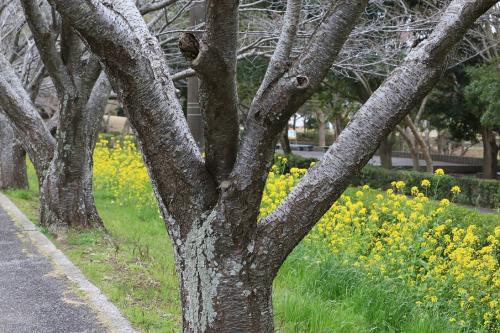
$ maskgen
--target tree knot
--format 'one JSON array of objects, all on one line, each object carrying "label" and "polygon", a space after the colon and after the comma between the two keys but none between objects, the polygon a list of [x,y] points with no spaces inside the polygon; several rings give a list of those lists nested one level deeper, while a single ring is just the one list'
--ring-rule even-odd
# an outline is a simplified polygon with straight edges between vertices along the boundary
[{"label": "tree knot", "polygon": [[198,56],[200,48],[200,46],[199,42],[195,36],[191,33],[183,33],[180,38],[179,41],[179,48],[184,57],[189,61],[193,61]]},{"label": "tree knot", "polygon": [[295,78],[295,86],[299,89],[306,89],[309,85],[309,79],[307,76],[301,75],[297,75]]}]

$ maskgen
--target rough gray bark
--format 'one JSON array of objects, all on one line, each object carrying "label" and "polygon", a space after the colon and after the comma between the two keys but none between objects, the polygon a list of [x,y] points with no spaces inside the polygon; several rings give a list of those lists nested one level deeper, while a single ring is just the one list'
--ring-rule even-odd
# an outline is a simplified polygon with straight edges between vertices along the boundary
[{"label": "rough gray bark", "polygon": [[[290,117],[311,95],[326,75],[367,1],[333,1],[305,51],[281,73],[261,87],[250,108],[239,150],[229,176],[225,179],[233,154],[215,167],[203,161],[182,114],[163,55],[156,40],[150,33],[132,1],[106,1],[50,0],[51,4],[75,27],[104,64],[114,88],[123,103],[138,137],[159,205],[174,245],[177,268],[180,280],[184,332],[273,332],[271,297],[272,281],[284,259],[345,189],[352,175],[368,161],[381,141],[430,89],[444,69],[447,55],[478,16],[497,1],[454,0],[431,36],[410,53],[406,60],[370,98],[318,164],[308,172],[292,192],[276,210],[258,223],[257,219],[260,201],[275,143]],[[204,70],[221,69],[221,84],[228,89],[224,92],[215,90],[209,78],[205,77],[207,103],[204,110],[207,114],[216,101],[210,100],[218,96],[229,103],[223,108],[230,114],[209,120],[212,125],[232,129],[232,122],[224,123],[226,116],[232,119],[233,83],[229,82],[236,59],[234,41],[237,1],[211,1],[207,13],[207,31],[198,44],[191,39],[194,48],[184,48],[184,53],[194,59],[191,64],[202,78]],[[215,65],[203,68],[203,55],[213,54]],[[216,35],[226,36],[229,47],[225,48]],[[220,15],[234,15],[230,19]]]},{"label": "rough gray bark", "polygon": [[[169,75],[164,55],[156,39],[150,33],[135,5],[129,1],[114,2],[111,7],[97,1],[82,3],[78,1],[52,2],[59,12],[69,19],[87,41],[95,54],[99,56],[106,65],[106,71],[114,90],[121,100],[133,128],[138,138],[138,143],[149,171],[160,206],[174,239],[187,234],[191,225],[202,213],[216,202],[216,189],[215,182],[205,166],[204,161],[194,140],[189,131],[180,105],[175,94],[175,89]],[[180,216],[185,223],[175,221]]]},{"label": "rough gray bark", "polygon": [[366,5],[368,1],[340,1],[331,4],[328,13],[312,38],[307,49],[279,76],[264,88],[260,88],[251,105],[245,125],[245,134],[242,139],[235,165],[226,185],[222,190],[220,201],[225,214],[225,218],[230,222],[235,233],[236,242],[247,243],[257,226],[257,220],[261,197],[267,175],[273,159],[273,149],[278,135],[285,126],[288,120],[313,93],[319,86],[341,49],[361,12]]},{"label": "rough gray bark", "polygon": [[60,24],[60,51],[56,45],[58,33],[52,30],[46,21],[36,1],[30,0],[22,0],[21,2],[37,48],[58,93],[60,103],[59,118],[55,149],[49,168],[46,172],[40,187],[41,212],[40,217],[41,223],[56,232],[69,226],[82,227],[102,227],[102,222],[97,212],[91,191],[92,167],[92,153],[99,125],[110,90],[105,75],[101,79],[101,84],[95,84],[101,71],[100,65],[95,57],[89,56],[86,65],[82,67],[84,52],[83,44],[67,20],[63,18]]},{"label": "rough gray bark", "polygon": [[292,152],[289,140],[288,133],[288,126],[286,126],[280,136],[280,144],[283,151],[286,155],[288,155],[292,154]]},{"label": "rough gray bark", "polygon": [[92,156],[96,141],[99,127],[110,92],[111,88],[105,74],[102,73],[86,103],[82,104],[76,103],[65,110],[60,119],[56,150],[49,169],[46,174],[41,187],[41,223],[50,227],[51,231],[56,232],[69,226],[84,228],[95,227],[102,227],[102,223],[95,206],[92,190],[92,177],[93,163]]},{"label": "rough gray bark", "polygon": [[219,183],[226,179],[233,167],[237,152],[239,128],[238,117],[238,99],[236,89],[236,72],[238,25],[238,0],[228,1],[208,0],[205,5],[206,11],[205,32],[199,42],[183,44],[182,41],[187,38],[197,38],[193,35],[184,36],[180,43],[180,48],[190,62],[191,67],[195,70],[200,79],[200,105],[204,121],[206,164],[210,173],[215,176]]},{"label": "rough gray bark", "polygon": [[24,148],[30,157],[35,167],[40,184],[43,182],[44,174],[48,169],[53,153],[55,143],[54,139],[46,127],[38,112],[32,103],[29,95],[24,88],[17,75],[6,58],[0,52],[0,94],[0,103],[5,116],[9,119],[11,125],[21,140]]},{"label": "rough gray bark", "polygon": [[26,153],[16,138],[14,131],[5,117],[0,110],[0,189],[14,188],[19,189],[28,187],[28,181],[26,169]]}]

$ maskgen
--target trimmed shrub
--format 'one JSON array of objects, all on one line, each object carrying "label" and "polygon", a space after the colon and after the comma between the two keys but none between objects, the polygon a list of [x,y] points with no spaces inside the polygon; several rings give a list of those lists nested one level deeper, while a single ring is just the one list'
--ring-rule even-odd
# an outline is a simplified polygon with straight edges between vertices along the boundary
[{"label": "trimmed shrub", "polygon": [[[453,186],[459,186],[462,192],[455,196],[454,202],[461,204],[476,206],[494,209],[500,209],[500,181],[487,179],[483,179],[472,177],[456,177],[448,175],[438,176],[430,173],[414,171],[396,170],[389,170],[377,166],[367,165],[362,169],[361,173],[356,176],[352,179],[352,185],[358,186],[366,184],[373,188],[384,189],[389,188],[392,181],[400,180],[405,182],[408,190],[413,186],[421,187],[421,183],[423,179],[428,179],[431,183],[430,194],[431,198],[438,200],[450,197],[450,191]],[[306,158],[293,154],[288,156],[276,154],[275,159],[276,164],[278,156],[287,157],[287,162],[284,168],[284,172],[288,172],[292,167],[303,168],[308,168],[312,162],[317,161],[313,158]],[[435,186],[439,180],[439,185],[436,190]]]},{"label": "trimmed shrub", "polygon": [[[307,158],[297,155],[293,154],[289,155],[279,154],[275,154],[273,163],[277,165],[281,165],[283,168],[282,172],[285,173],[289,173],[291,168],[295,168],[306,169],[310,167],[311,163],[318,161],[314,158]],[[282,158],[286,158],[287,162],[283,165],[281,161]]]},{"label": "trimmed shrub", "polygon": [[[352,181],[352,185],[362,185],[366,184],[375,188],[386,189],[392,180],[403,180],[406,184],[408,189],[414,186],[421,187],[421,183],[423,179],[427,179],[431,181],[431,185],[430,190],[433,195],[433,199],[439,200],[450,196],[450,191],[453,186],[460,186],[461,192],[453,199],[457,203],[496,209],[500,208],[500,181],[476,178],[472,177],[456,177],[448,175],[438,176],[430,173],[413,171],[394,170],[390,170],[375,166],[368,165],[363,168],[360,174],[354,177]],[[439,182],[437,190],[433,187]]]}]

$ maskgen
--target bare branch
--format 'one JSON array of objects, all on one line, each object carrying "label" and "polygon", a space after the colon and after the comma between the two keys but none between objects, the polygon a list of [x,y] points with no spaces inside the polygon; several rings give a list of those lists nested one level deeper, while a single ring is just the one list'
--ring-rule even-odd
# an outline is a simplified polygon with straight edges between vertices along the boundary
[{"label": "bare branch", "polygon": [[32,103],[29,95],[24,88],[13,68],[0,51],[0,104],[2,108],[0,111],[4,113],[22,140],[23,147],[28,153],[36,167],[39,179],[42,179],[42,170],[47,170],[50,164],[54,150],[55,141],[45,126],[38,112]]},{"label": "bare branch", "polygon": [[[207,10],[205,26],[206,30],[197,46],[195,38],[188,42],[187,37],[195,35],[185,34],[180,41],[180,49],[190,62],[191,67],[196,71],[200,79],[200,104],[205,123],[205,147],[207,168],[216,178],[219,183],[227,178],[234,164],[237,152],[239,128],[238,117],[238,98],[236,90],[236,62],[238,35],[238,1],[229,1],[209,0],[206,4]],[[190,46],[197,50],[188,52]],[[190,60],[188,53],[195,55]]]},{"label": "bare branch", "polygon": [[[332,5],[328,15],[299,59],[277,79],[263,91],[262,95],[254,97],[246,122],[244,134],[234,169],[230,177],[229,183],[222,194],[222,202],[230,204],[230,209],[221,204],[221,209],[228,211],[227,222],[242,221],[241,215],[246,217],[243,221],[256,221],[251,224],[238,225],[236,222],[233,228],[243,235],[247,234],[246,230],[255,228],[262,192],[269,169],[271,165],[275,144],[278,135],[283,129],[290,116],[310,97],[326,75],[367,2],[366,0],[357,1],[339,1]],[[231,216],[231,213],[238,216]]]},{"label": "bare branch", "polygon": [[[175,91],[163,53],[156,38],[150,34],[147,26],[133,2],[129,0],[121,1],[108,5],[96,0],[82,2],[78,0],[49,0],[63,17],[68,18],[86,41],[92,50],[106,66],[106,71],[115,91],[124,105],[132,125],[137,134],[153,184],[160,208],[165,218],[170,224],[169,228],[171,233],[188,232],[190,225],[179,225],[171,216],[191,216],[193,222],[208,205],[213,204],[215,187],[206,169],[203,159],[189,130],[180,105],[175,95]],[[149,61],[139,61],[145,58]]]},{"label": "bare branch", "polygon": [[40,6],[36,0],[21,0],[24,9],[25,15],[31,30],[40,55],[45,65],[47,71],[51,77],[61,99],[67,89],[74,88],[72,79],[66,68],[60,55],[56,47],[56,42],[57,36],[50,28],[44,17]]},{"label": "bare branch", "polygon": [[269,84],[285,72],[291,65],[291,61],[290,56],[297,32],[300,19],[300,16],[302,0],[287,0],[287,7],[285,15],[283,19],[283,27],[274,53],[271,59],[259,91],[256,96],[262,95],[263,90],[267,88]]},{"label": "bare branch", "polygon": [[139,8],[140,13],[143,15],[156,11],[163,9],[177,2],[179,0],[162,0],[164,1],[152,2],[144,5]]},{"label": "bare branch", "polygon": [[363,167],[371,157],[381,141],[422,98],[427,94],[446,67],[449,53],[461,39],[467,30],[481,14],[497,2],[493,0],[470,1],[466,0],[455,0],[448,7],[432,34],[409,54],[402,65],[396,69],[363,106],[317,165],[309,170],[300,182],[278,208],[261,222],[258,232],[259,238],[258,252],[266,257],[266,263],[276,269],[295,246],[315,224],[348,185],[351,177]]}]

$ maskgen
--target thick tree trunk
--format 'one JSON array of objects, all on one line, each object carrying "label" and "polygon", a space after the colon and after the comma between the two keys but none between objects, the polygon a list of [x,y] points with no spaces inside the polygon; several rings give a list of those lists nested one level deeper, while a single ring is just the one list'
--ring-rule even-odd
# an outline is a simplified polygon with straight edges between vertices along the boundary
[{"label": "thick tree trunk", "polygon": [[63,106],[60,121],[60,126],[57,136],[58,143],[49,169],[42,183],[40,192],[41,208],[41,224],[47,226],[55,233],[69,226],[83,228],[95,227],[102,228],[103,224],[96,209],[92,192],[92,181],[93,163],[92,156],[105,107],[111,88],[103,72],[95,85],[89,98],[83,106],[78,99],[69,100],[67,105]]},{"label": "thick tree trunk", "polygon": [[292,154],[292,152],[288,136],[288,126],[286,126],[284,130],[280,136],[280,144],[285,154],[288,155]]},{"label": "thick tree trunk", "polygon": [[197,219],[189,232],[182,236],[171,232],[175,245],[176,260],[181,286],[181,296],[184,332],[210,332],[217,333],[250,332],[268,333],[273,332],[272,295],[272,283],[275,273],[265,273],[268,269],[262,266],[255,260],[256,250],[252,241],[247,246],[243,243],[235,243],[230,234],[220,236],[223,231],[228,224],[222,213],[215,210],[209,213],[205,213]]},{"label": "thick tree trunk", "polygon": [[392,144],[389,140],[387,136],[386,138],[384,138],[380,144],[379,149],[379,154],[382,168],[391,169],[392,167]]},{"label": "thick tree trunk", "polygon": [[[403,64],[394,71],[364,105],[319,163],[315,165],[277,208],[262,220],[257,221],[261,197],[277,137],[291,116],[314,93],[329,70],[368,1],[334,1],[304,52],[266,85],[266,80],[252,103],[234,167],[226,180],[224,167],[232,164],[231,154],[226,155],[227,163],[219,163],[209,172],[189,132],[174,90],[164,55],[156,39],[151,35],[132,1],[114,1],[113,6],[99,1],[49,0],[64,18],[70,19],[95,54],[99,55],[116,87],[139,138],[140,146],[150,173],[157,198],[175,248],[180,278],[185,332],[272,332],[271,303],[271,285],[275,274],[264,268],[271,267],[276,272],[286,257],[347,187],[352,176],[370,159],[379,143],[430,90],[446,68],[445,58],[475,19],[494,4],[493,0],[468,1],[455,0],[428,38],[410,52]],[[219,51],[215,56],[230,54],[227,58],[235,59],[237,21],[216,20],[228,14],[236,18],[238,1],[209,1],[207,8],[207,39],[203,41],[209,52],[200,52],[197,58]],[[207,89],[207,99],[222,98],[206,104],[206,111],[213,110],[212,116],[231,109],[234,84],[226,79],[232,74],[233,62],[226,64],[226,72],[212,71],[217,75],[225,76],[216,83],[220,91]],[[214,133],[233,123],[225,117],[212,117],[209,125],[217,127]],[[216,145],[224,143],[227,137],[214,135],[210,137]],[[233,45],[227,52],[217,49],[219,42],[222,46]],[[202,213],[213,208],[215,212],[203,217]],[[216,79],[205,74],[207,83]],[[275,63],[273,68],[284,67]],[[231,96],[221,93],[225,89]]]},{"label": "thick tree trunk", "polygon": [[86,228],[95,227],[102,228],[103,225],[96,209],[92,192],[92,162],[91,155],[93,150],[88,147],[84,147],[86,157],[82,160],[75,158],[82,165],[76,165],[71,160],[75,155],[82,154],[82,151],[74,150],[71,156],[60,157],[57,152],[40,189],[40,220],[41,224],[49,227],[50,231],[56,234],[68,227]]},{"label": "thick tree trunk", "polygon": [[489,128],[483,127],[482,131],[483,151],[483,173],[485,178],[490,178],[497,179],[498,159],[498,147],[496,143],[496,136],[494,132]]},{"label": "thick tree trunk", "polygon": [[21,145],[15,137],[14,131],[9,124],[7,119],[0,113],[0,189],[13,188],[28,188],[28,182],[26,168],[26,154]]},{"label": "thick tree trunk", "polygon": [[230,270],[214,270],[215,278],[202,281],[202,276],[193,276],[182,274],[181,296],[182,296],[183,332],[223,333],[244,332],[274,333],[272,303],[272,291],[271,282],[265,284],[261,281],[253,281],[241,274],[248,273],[243,270],[233,275],[234,271],[227,265],[223,265]]}]

